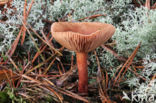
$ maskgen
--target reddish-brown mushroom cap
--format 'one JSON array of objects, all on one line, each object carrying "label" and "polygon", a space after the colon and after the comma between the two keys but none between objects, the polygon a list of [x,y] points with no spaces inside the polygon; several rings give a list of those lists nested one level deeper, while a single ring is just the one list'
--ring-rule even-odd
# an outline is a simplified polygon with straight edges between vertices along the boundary
[{"label": "reddish-brown mushroom cap", "polygon": [[115,27],[113,25],[109,24],[102,23],[96,22],[78,22],[74,23],[70,22],[56,22],[55,24],[54,22],[51,28],[51,31],[53,36],[57,42],[58,42],[65,47],[73,51],[78,52],[91,52],[89,51],[93,50],[99,46],[103,43],[107,41],[114,33],[115,31]]}]

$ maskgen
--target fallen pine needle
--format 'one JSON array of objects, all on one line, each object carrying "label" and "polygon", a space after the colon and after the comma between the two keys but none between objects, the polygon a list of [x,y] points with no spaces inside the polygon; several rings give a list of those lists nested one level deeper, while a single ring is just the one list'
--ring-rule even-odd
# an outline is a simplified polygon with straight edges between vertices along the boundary
[{"label": "fallen pine needle", "polygon": [[[137,52],[140,47],[141,43],[138,44],[138,45],[131,55],[125,63],[116,77],[114,81],[113,86],[115,85],[118,80],[119,82],[119,76],[121,80],[123,76],[124,75],[131,64]],[[122,75],[121,73],[124,71],[124,73]]]}]

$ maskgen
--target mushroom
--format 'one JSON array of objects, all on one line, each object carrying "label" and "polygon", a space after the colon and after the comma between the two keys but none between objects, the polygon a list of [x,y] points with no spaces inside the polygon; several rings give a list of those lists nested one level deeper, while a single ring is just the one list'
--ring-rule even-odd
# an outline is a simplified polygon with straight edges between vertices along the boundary
[{"label": "mushroom", "polygon": [[88,52],[89,52],[95,49],[99,46],[104,43],[113,35],[115,31],[115,27],[113,25],[104,23],[94,22],[74,22],[76,23],[68,22],[56,22],[52,24],[51,29],[52,36],[54,37],[57,42],[58,42],[63,46],[71,50],[76,52],[77,65],[78,69],[79,80],[78,85],[78,92],[81,93],[87,94],[88,92],[88,77],[87,60]]}]

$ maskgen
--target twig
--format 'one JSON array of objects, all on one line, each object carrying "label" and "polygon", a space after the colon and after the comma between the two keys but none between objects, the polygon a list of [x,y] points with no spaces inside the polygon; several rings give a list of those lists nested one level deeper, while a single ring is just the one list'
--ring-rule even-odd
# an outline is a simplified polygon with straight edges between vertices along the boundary
[{"label": "twig", "polygon": [[61,87],[65,81],[69,80],[73,74],[77,71],[76,67],[78,66],[74,65],[73,69],[71,69],[67,72],[63,74],[61,78],[59,78],[56,82],[57,86],[60,86]]},{"label": "twig", "polygon": [[32,6],[34,2],[34,0],[32,0],[27,12],[27,16],[28,16],[31,10]]},{"label": "twig", "polygon": [[[29,25],[27,24],[34,33],[34,35],[35,33],[38,38],[39,38],[46,44],[53,50],[61,56],[62,56],[62,53],[61,53],[57,50],[50,44],[48,43],[52,40],[48,41],[44,40],[33,28]],[[27,30],[28,30],[28,29],[27,28]],[[30,31],[29,30],[29,32],[30,32]],[[43,35],[44,35],[44,34],[43,33]]]},{"label": "twig", "polygon": [[6,55],[15,68],[19,73],[19,68],[18,67],[9,55]]},{"label": "twig", "polygon": [[112,54],[120,61],[124,61],[125,63],[126,59],[126,58],[123,57],[118,55],[114,50],[105,45],[101,45],[101,47],[102,47],[106,50]]},{"label": "twig", "polygon": [[[23,25],[26,29],[31,38],[34,43],[35,46],[38,52],[39,51],[40,53],[40,50],[37,45],[34,38],[30,32],[29,30],[24,23],[20,18],[21,17],[17,17],[19,18],[19,21],[20,19]],[[40,55],[42,60],[44,61],[45,60],[43,56],[42,55],[41,53]]]},{"label": "twig", "polygon": [[97,14],[87,17],[79,19],[77,20],[80,21],[87,19],[92,19],[102,16],[106,16],[106,14]]},{"label": "twig", "polygon": [[[26,11],[27,13],[26,9],[27,5],[27,0],[25,0],[24,6],[23,17],[23,22],[26,26],[26,20],[27,16]],[[22,46],[25,39],[26,32],[26,28],[23,26],[22,25],[23,36],[22,37],[21,44]]]},{"label": "twig", "polygon": [[[138,44],[138,45],[131,55],[125,63],[118,74],[114,81],[113,85],[113,87],[119,78],[121,75],[121,78],[119,79],[121,79],[126,72],[130,65],[131,65],[132,61],[134,58],[137,52],[140,47],[141,43]],[[122,74],[122,77],[121,74],[123,71],[125,72]],[[124,69],[125,69],[126,70],[124,70]]]},{"label": "twig", "polygon": [[[27,21],[26,23],[27,19],[27,18],[31,9],[34,2],[34,0],[32,0],[29,8],[27,12],[26,8],[27,4],[27,0],[25,0],[24,8],[23,15],[24,17],[23,22],[26,26]],[[25,38],[26,34],[26,30],[25,26],[22,26],[23,30],[23,36],[21,41],[21,45],[23,45]]]},{"label": "twig", "polygon": [[63,88],[55,87],[50,87],[61,93],[69,96],[74,98],[78,100],[80,100],[86,103],[89,103],[89,101],[83,97],[71,92],[67,90],[61,89]]},{"label": "twig", "polygon": [[137,76],[143,80],[146,81],[146,79],[145,78],[134,71],[132,69],[128,68],[131,72],[132,72]]},{"label": "twig", "polygon": [[52,59],[53,55],[51,56],[47,59],[41,63],[29,70],[24,74],[27,74],[35,70],[40,67],[46,63],[50,60]]},{"label": "twig", "polygon": [[61,56],[63,55],[57,50],[53,47],[51,41],[49,40],[48,39],[45,35],[43,31],[41,31],[41,33],[43,37],[44,38],[46,43],[50,48],[52,50],[53,50]]},{"label": "twig", "polygon": [[59,64],[57,64],[58,72],[59,70],[60,75],[64,74],[63,73],[60,68]]},{"label": "twig", "polygon": [[35,56],[33,58],[32,63],[34,63],[38,56],[44,51],[47,46],[45,45],[42,49],[42,46],[40,49],[39,47],[40,51],[36,52]]},{"label": "twig", "polygon": [[21,34],[22,30],[22,29],[21,27],[19,34],[18,35],[12,44],[11,48],[8,50],[7,54],[11,57],[14,53],[18,44]]},{"label": "twig", "polygon": [[[22,77],[37,83],[37,84],[42,85],[46,86],[46,88],[53,92],[59,99],[61,102],[62,103],[62,98],[59,97],[61,97],[56,91],[51,88],[50,88],[45,84],[44,84],[38,80],[32,78],[28,76],[23,74]],[[44,86],[42,86],[42,87],[43,87]]]},{"label": "twig", "polygon": [[[101,70],[100,63],[100,62],[97,55],[96,51],[94,51],[94,55],[95,54],[98,66],[97,80],[97,81],[99,85],[99,93],[102,103],[112,103],[112,102],[109,97],[107,93],[108,83],[108,75],[106,69],[105,72],[105,78],[104,75]],[[102,82],[104,85],[101,84],[101,80]]]},{"label": "twig", "polygon": [[[2,72],[0,80],[1,80],[3,79],[1,78],[6,79],[6,77],[8,81],[10,86],[12,87],[10,88],[13,88],[12,85],[13,84],[14,87],[15,87],[14,83],[12,83],[11,83],[9,76],[12,74],[12,71],[6,69],[2,69]],[[6,74],[5,75],[5,76],[2,75]],[[12,76],[11,75],[11,77],[12,77]],[[0,82],[1,84],[1,81]]]}]

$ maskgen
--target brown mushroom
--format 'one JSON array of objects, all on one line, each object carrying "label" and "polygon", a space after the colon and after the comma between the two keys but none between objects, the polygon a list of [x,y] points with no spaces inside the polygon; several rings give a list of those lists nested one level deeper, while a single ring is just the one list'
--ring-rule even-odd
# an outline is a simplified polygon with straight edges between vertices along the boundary
[{"label": "brown mushroom", "polygon": [[78,89],[79,93],[88,93],[88,78],[87,61],[87,53],[93,50],[105,42],[113,35],[115,31],[115,27],[113,25],[104,23],[94,22],[78,22],[74,23],[70,22],[55,22],[57,23],[53,23],[53,24],[51,27],[52,36],[56,39],[55,40],[68,49],[76,52],[77,63],[79,76],[79,80]]}]

